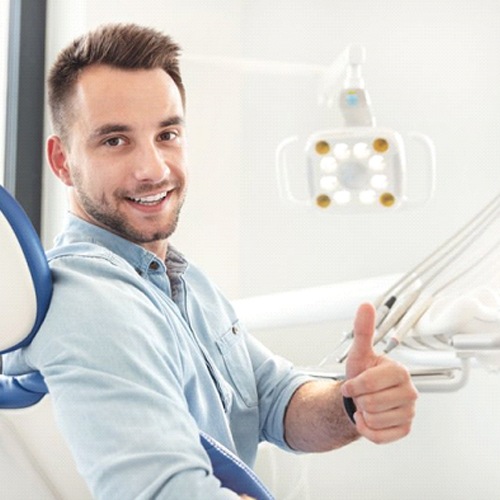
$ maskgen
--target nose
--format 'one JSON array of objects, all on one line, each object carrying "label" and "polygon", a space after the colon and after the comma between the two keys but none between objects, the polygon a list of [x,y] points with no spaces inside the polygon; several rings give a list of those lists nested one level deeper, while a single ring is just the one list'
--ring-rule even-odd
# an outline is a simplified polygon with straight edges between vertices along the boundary
[{"label": "nose", "polygon": [[171,171],[168,165],[164,152],[154,143],[148,143],[137,149],[137,153],[134,159],[135,164],[134,173],[138,181],[144,182],[157,183],[162,181],[168,177]]}]

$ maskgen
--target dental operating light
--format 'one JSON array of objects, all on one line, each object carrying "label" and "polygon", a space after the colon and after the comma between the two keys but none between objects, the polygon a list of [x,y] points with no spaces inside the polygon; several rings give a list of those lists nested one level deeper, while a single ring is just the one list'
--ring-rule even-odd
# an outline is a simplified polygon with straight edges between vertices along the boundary
[{"label": "dental operating light", "polygon": [[[351,46],[344,52],[345,66],[345,78],[338,102],[344,121],[345,127],[314,132],[306,140],[302,154],[297,155],[298,137],[287,138],[278,146],[276,158],[278,181],[281,196],[288,201],[317,208],[332,213],[347,213],[385,211],[418,202],[409,199],[407,181],[407,149],[402,135],[392,129],[376,126],[369,97],[361,74],[361,67],[365,60],[365,49],[359,46]],[[427,200],[431,197],[434,186],[435,155],[432,141],[423,134],[412,132],[406,138],[418,141],[425,154],[425,165],[419,165],[421,172],[428,172]],[[306,164],[308,198],[301,198],[292,192],[290,176],[297,156]],[[322,97],[328,104],[332,102],[331,95],[338,72],[338,62],[326,74]]]}]

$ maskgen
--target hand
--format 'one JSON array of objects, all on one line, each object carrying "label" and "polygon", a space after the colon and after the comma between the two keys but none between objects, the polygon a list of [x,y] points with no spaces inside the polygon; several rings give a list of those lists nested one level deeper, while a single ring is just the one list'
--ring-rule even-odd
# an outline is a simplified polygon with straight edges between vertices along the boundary
[{"label": "hand", "polygon": [[387,443],[402,438],[409,433],[415,412],[415,402],[417,398],[417,393],[407,369],[403,366],[385,356],[376,354],[372,345],[375,326],[375,311],[372,305],[363,303],[358,310],[354,327],[354,340],[346,362],[346,381],[342,387],[342,394],[346,397],[351,397],[356,405],[357,410],[354,416],[358,433],[375,443]]}]

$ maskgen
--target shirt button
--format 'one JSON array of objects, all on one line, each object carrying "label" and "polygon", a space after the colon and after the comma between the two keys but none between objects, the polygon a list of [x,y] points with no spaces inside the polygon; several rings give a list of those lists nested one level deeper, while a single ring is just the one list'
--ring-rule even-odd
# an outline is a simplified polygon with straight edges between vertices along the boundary
[{"label": "shirt button", "polygon": [[232,332],[235,336],[236,335],[239,333],[239,330],[237,326],[233,326],[232,328]]},{"label": "shirt button", "polygon": [[160,266],[159,265],[157,261],[152,261],[149,266],[149,269],[154,271],[158,270]]}]

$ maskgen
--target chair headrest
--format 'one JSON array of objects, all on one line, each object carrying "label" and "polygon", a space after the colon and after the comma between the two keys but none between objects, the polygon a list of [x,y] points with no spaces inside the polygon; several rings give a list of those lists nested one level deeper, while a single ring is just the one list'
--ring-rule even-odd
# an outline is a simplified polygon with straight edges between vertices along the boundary
[{"label": "chair headrest", "polygon": [[44,318],[49,305],[52,293],[52,280],[45,253],[38,236],[29,218],[17,201],[0,185],[0,304],[2,311],[0,318],[0,354],[14,350],[28,344],[36,333]]}]

